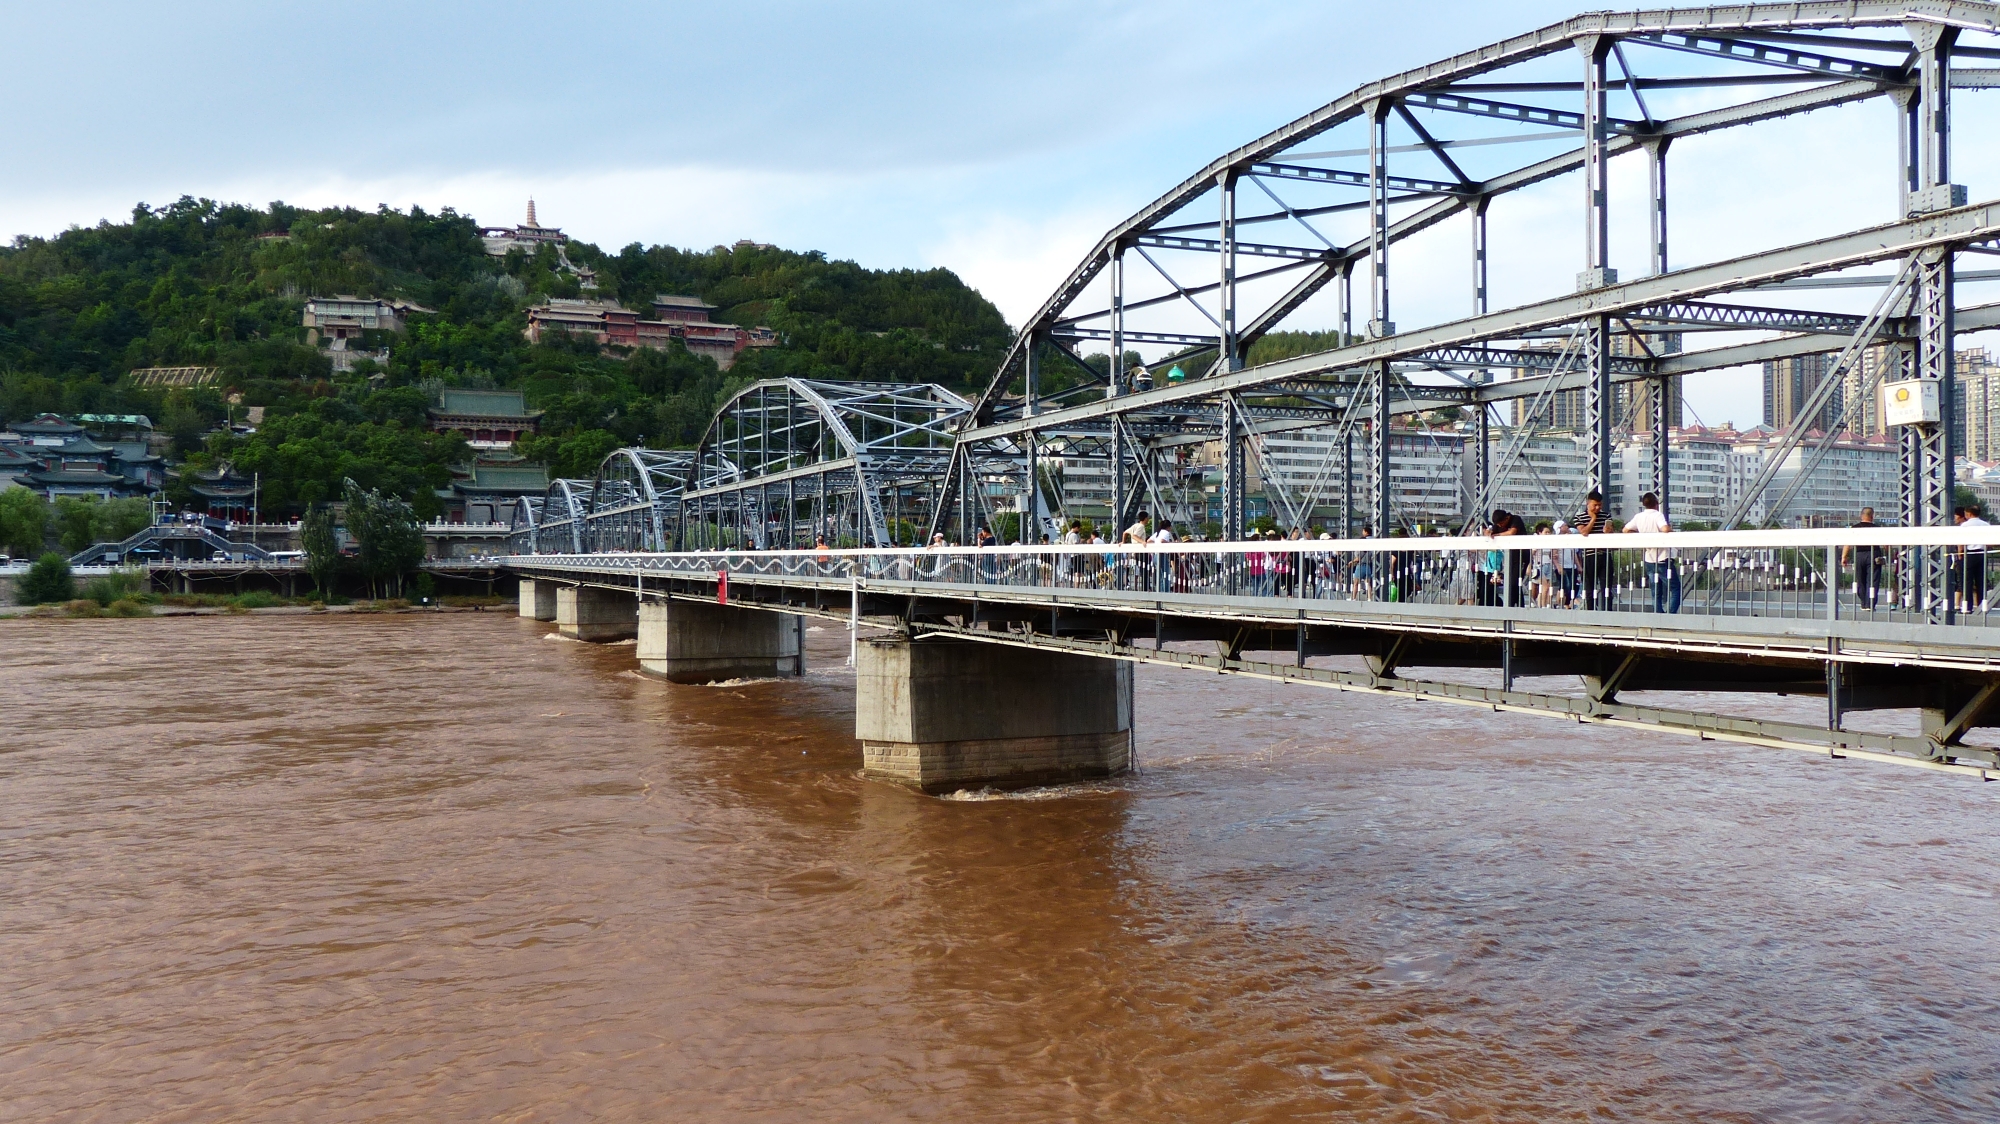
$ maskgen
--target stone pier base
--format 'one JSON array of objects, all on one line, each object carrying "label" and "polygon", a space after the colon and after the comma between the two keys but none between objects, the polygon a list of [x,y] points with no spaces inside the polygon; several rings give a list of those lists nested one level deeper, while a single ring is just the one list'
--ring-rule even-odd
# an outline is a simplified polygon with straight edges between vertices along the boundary
[{"label": "stone pier base", "polygon": [[634,638],[638,632],[637,599],[633,593],[585,586],[559,586],[555,595],[556,607],[554,616],[562,635],[583,641],[602,642]]},{"label": "stone pier base", "polygon": [[803,676],[803,621],[798,615],[726,606],[691,600],[648,601],[637,609],[638,660],[644,673],[679,683],[707,683],[736,679]]},{"label": "stone pier base", "polygon": [[522,578],[519,583],[519,617],[541,621],[555,621],[557,614],[556,583]]},{"label": "stone pier base", "polygon": [[1114,776],[1129,769],[1132,743],[1132,665],[1123,661],[965,641],[862,641],[857,654],[857,736],[863,743],[864,774],[936,793],[981,786],[1018,787]]}]

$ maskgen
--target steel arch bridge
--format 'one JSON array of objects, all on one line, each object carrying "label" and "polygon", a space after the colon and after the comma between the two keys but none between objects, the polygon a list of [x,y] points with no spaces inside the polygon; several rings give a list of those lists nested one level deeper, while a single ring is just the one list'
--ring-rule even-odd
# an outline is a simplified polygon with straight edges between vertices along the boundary
[{"label": "steel arch bridge", "polygon": [[590,486],[590,510],[586,517],[593,551],[666,551],[676,547],[682,496],[693,454],[684,450],[661,451],[639,448],[622,448],[606,456]]},{"label": "steel arch bridge", "polygon": [[551,481],[542,497],[525,497],[516,505],[509,537],[517,554],[591,553],[621,551],[662,551],[676,549],[681,494],[693,453],[683,450],[664,451],[623,447],[606,455],[592,479],[562,478]]},{"label": "steel arch bridge", "polygon": [[517,553],[582,553],[590,549],[585,534],[590,503],[591,481],[571,478],[551,480],[543,497],[528,497],[516,505],[511,532]]},{"label": "steel arch bridge", "polygon": [[[1831,356],[1831,367],[1723,525],[1737,525],[1788,458],[1807,478],[1884,382],[1921,381],[1938,391],[1941,415],[1900,428],[1902,523],[1940,526],[1951,518],[1955,333],[2000,325],[2000,304],[1958,304],[1956,287],[2000,275],[1957,270],[1961,255],[1995,250],[2000,202],[1971,206],[1952,173],[1953,93],[2000,87],[2000,5],[1978,2],[1852,0],[1586,14],[1370,83],[1214,160],[1105,234],[1031,317],[966,417],[931,527],[962,541],[998,494],[1036,516],[1022,526],[1047,528],[1055,504],[1039,461],[1097,459],[1109,478],[1109,514],[1120,526],[1161,497],[1164,460],[1204,443],[1218,449],[1224,534],[1241,537],[1252,471],[1298,521],[1319,497],[1290,496],[1261,452],[1264,437],[1312,428],[1332,436],[1320,480],[1339,483],[1341,523],[1386,532],[1404,523],[1390,466],[1393,442],[1443,413],[1464,419],[1471,472],[1465,514],[1492,507],[1502,476],[1524,470],[1523,437],[1569,402],[1587,444],[1585,485],[1550,497],[1551,515],[1573,512],[1587,487],[1610,491],[1618,431],[1644,438],[1649,488],[1669,498],[1669,433],[1683,375],[1805,356]],[[1797,154],[1797,166],[1843,177],[1870,166],[1898,186],[1885,194],[1879,224],[1790,246],[1756,249],[1759,196],[1690,181],[1673,196],[1739,216],[1738,257],[1670,267],[1668,150],[1687,139],[1745,129],[1763,139],[1782,118],[1868,101],[1885,106],[1879,151],[1846,137],[1837,152]],[[1532,275],[1546,247],[1496,263],[1488,226],[1516,194],[1569,177],[1578,272],[1503,310],[1491,300],[1490,270]],[[1455,287],[1464,317],[1419,325],[1391,315],[1406,269],[1429,306]],[[1252,365],[1253,349],[1274,331],[1331,325],[1303,352]],[[1615,199],[1611,169],[1628,161],[1643,165],[1643,199]],[[1454,229],[1464,241],[1441,278],[1434,245]],[[1513,435],[1493,432],[1500,408],[1514,408]],[[1119,358],[1102,366],[1085,360],[1086,344]],[[1822,433],[1806,423],[1830,410],[1837,422]],[[1933,604],[1943,600],[1942,566],[1933,566]],[[1614,265],[1614,247],[1646,248]]]},{"label": "steel arch bridge", "polygon": [[806,547],[822,541],[830,545],[885,547],[910,544],[916,528],[931,521],[953,457],[956,431],[973,407],[968,399],[936,384],[892,384],[781,379],[754,383],[723,404],[694,451],[680,510],[680,541],[685,549],[719,547],[749,549]]}]

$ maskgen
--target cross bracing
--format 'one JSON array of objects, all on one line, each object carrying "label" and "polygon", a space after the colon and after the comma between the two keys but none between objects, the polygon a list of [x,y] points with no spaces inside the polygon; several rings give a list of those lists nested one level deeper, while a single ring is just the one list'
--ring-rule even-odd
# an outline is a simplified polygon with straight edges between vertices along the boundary
[{"label": "cross bracing", "polygon": [[[1119,523],[1143,511],[1159,453],[1203,440],[1220,444],[1226,534],[1238,534],[1262,435],[1318,426],[1359,447],[1341,457],[1342,486],[1364,502],[1363,524],[1400,526],[1388,477],[1391,428],[1428,429],[1427,415],[1455,416],[1482,472],[1497,405],[1544,411],[1556,394],[1581,394],[1588,486],[1608,486],[1615,428],[1652,426],[1656,490],[1666,497],[1668,403],[1683,375],[1805,355],[1853,353],[1857,340],[1909,353],[1908,374],[1951,388],[1955,334],[1996,325],[1993,306],[1958,302],[1956,259],[2000,238],[2000,204],[1972,204],[1951,176],[1952,92],[1993,88],[1995,67],[1965,64],[1999,57],[2000,6],[1990,3],[1872,3],[1855,1],[1587,14],[1355,88],[1347,94],[1211,162],[1105,234],[1030,318],[964,422],[958,465],[1015,463],[1012,486],[987,480],[981,498],[1013,489],[1035,511],[1036,458],[1081,439],[1104,455]],[[1872,164],[1897,186],[1875,226],[1697,264],[1668,261],[1669,155],[1676,140],[1734,130],[1787,143],[1770,122],[1870,101],[1886,108],[1876,152],[1857,139],[1837,153],[1797,155],[1818,174],[1848,176]],[[1574,292],[1496,309],[1489,287],[1489,223],[1507,221],[1511,195],[1575,175],[1583,255]],[[1437,238],[1447,222],[1470,233],[1465,318],[1421,325],[1392,315],[1400,247],[1416,237]],[[1905,522],[1932,526],[1948,519],[1950,415],[1905,428]],[[1806,293],[1889,282],[1854,274],[1872,264],[1917,278],[1882,316],[1863,317],[1847,302]],[[1672,194],[1741,215],[1746,252],[1756,245],[1759,196],[1690,179]],[[1250,367],[1253,345],[1274,331],[1322,331],[1327,349]],[[957,539],[971,532],[976,507],[951,493],[972,476],[949,472],[932,524]],[[1614,197],[1608,170],[1613,161],[1644,164],[1644,197]],[[1614,218],[1637,226],[1646,248],[1640,261],[1613,262]],[[1186,380],[1165,386],[1125,367],[1132,350],[1153,370],[1182,366]]]},{"label": "cross bracing", "polygon": [[762,549],[826,543],[884,547],[928,524],[952,462],[956,431],[972,404],[941,386],[783,379],[754,383],[724,403],[693,453],[681,510],[680,539],[687,544]]},{"label": "cross bracing", "polygon": [[674,549],[681,493],[692,458],[691,452],[625,448],[616,450],[604,457],[592,479],[561,478],[551,481],[542,497],[524,497],[516,503],[510,533],[517,552],[531,554],[619,551],[653,551]]}]

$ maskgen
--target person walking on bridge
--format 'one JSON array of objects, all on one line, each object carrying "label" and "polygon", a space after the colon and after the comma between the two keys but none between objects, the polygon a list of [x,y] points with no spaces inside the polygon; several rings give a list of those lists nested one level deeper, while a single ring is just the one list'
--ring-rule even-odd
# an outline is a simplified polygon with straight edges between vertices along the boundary
[{"label": "person walking on bridge", "polygon": [[[1573,608],[1577,601],[1581,586],[1580,558],[1579,552],[1574,545],[1564,541],[1556,550],[1556,560],[1559,577],[1559,608]],[[1578,533],[1565,520],[1557,519],[1553,528],[1554,534],[1564,540]]]},{"label": "person walking on bridge", "polygon": [[[1644,553],[1644,570],[1652,591],[1656,613],[1671,614],[1678,613],[1681,600],[1681,583],[1676,562],[1671,551],[1665,548],[1647,548]],[[1624,533],[1668,533],[1674,529],[1659,509],[1659,500],[1656,494],[1648,492],[1641,496],[1642,510],[1626,523],[1623,529]]]},{"label": "person walking on bridge", "polygon": [[[1583,586],[1585,609],[1604,610],[1612,608],[1615,599],[1612,584],[1612,551],[1599,549],[1586,549],[1581,552]],[[1585,537],[1610,531],[1610,520],[1600,491],[1592,488],[1585,497],[1585,511],[1576,526],[1577,532]]]},{"label": "person walking on bridge", "polygon": [[[1075,578],[1078,567],[1075,553],[1066,551],[1058,555],[1056,565],[1056,576],[1058,584],[1065,586],[1077,585]],[[1083,525],[1080,519],[1072,519],[1067,530],[1062,536],[1061,545],[1068,547],[1078,546],[1083,543]]]},{"label": "person walking on bridge", "polygon": [[[1174,588],[1175,565],[1180,556],[1164,552],[1156,552],[1154,561],[1157,576],[1156,585],[1157,592],[1172,592]],[[1161,519],[1157,528],[1148,541],[1154,544],[1168,544],[1176,541],[1172,521],[1165,519]]]},{"label": "person walking on bridge", "polygon": [[[1522,605],[1521,589],[1525,558],[1521,550],[1496,551],[1500,556],[1496,568],[1501,584],[1497,601],[1504,607],[1518,607]],[[1496,537],[1514,537],[1528,535],[1528,529],[1524,520],[1519,516],[1504,509],[1496,508],[1492,513],[1491,536]]]},{"label": "person walking on bridge", "polygon": [[[1882,558],[1883,549],[1875,546],[1849,546],[1843,548],[1841,561],[1843,565],[1853,564],[1856,576],[1856,600],[1858,608],[1871,611],[1876,605],[1878,585],[1877,567]],[[1873,507],[1863,507],[1860,519],[1852,527],[1857,529],[1878,527]]]},{"label": "person walking on bridge", "polygon": [[[1957,569],[1959,573],[1958,590],[1958,611],[1965,613],[1982,613],[1985,608],[1986,586],[1986,546],[1966,546],[1958,549]],[[1992,526],[1981,515],[1978,507],[1960,506],[1953,511],[1955,526],[1967,528],[1983,528]]]}]

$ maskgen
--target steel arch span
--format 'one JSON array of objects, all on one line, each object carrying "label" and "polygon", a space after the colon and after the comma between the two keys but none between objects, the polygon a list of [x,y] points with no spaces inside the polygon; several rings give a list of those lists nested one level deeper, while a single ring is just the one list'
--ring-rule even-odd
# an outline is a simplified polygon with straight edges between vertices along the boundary
[{"label": "steel arch span", "polygon": [[560,478],[551,481],[542,497],[525,497],[517,504],[509,533],[516,554],[551,554],[674,550],[681,494],[693,456],[692,451],[619,448],[604,457],[592,479]]},{"label": "steel arch span", "polygon": [[621,448],[605,456],[591,485],[586,538],[591,551],[663,551],[673,549],[678,528],[681,497],[693,459],[692,451]]},{"label": "steel arch span", "polygon": [[[1941,390],[1942,417],[1901,427],[1902,523],[1934,526],[1950,519],[1954,335],[2000,325],[2000,306],[1957,298],[2000,272],[1957,270],[1960,256],[1993,248],[2000,224],[1999,186],[1954,179],[1953,117],[1975,110],[1987,136],[2000,79],[2000,4],[1853,0],[1587,14],[1370,82],[1212,161],[1106,233],[1029,319],[964,422],[948,490],[934,507],[934,529],[966,535],[989,496],[1042,517],[1021,524],[1047,528],[1061,498],[1040,461],[1097,463],[1109,482],[1101,513],[1119,524],[1171,500],[1177,470],[1195,446],[1213,449],[1223,533],[1240,538],[1249,493],[1265,492],[1281,524],[1333,519],[1347,531],[1392,532],[1411,523],[1391,462],[1414,443],[1445,440],[1466,451],[1456,519],[1470,520],[1533,468],[1537,432],[1575,430],[1583,464],[1581,487],[1542,485],[1537,515],[1572,515],[1587,488],[1611,491],[1616,441],[1639,449],[1648,488],[1671,497],[1669,441],[1682,375],[1819,355],[1832,366],[1754,480],[1731,500],[1725,526],[1750,518],[1780,463],[1816,467],[1842,433],[1858,429],[1881,381],[1926,380]],[[1669,152],[1677,143],[1719,133],[1788,159],[1820,199],[1869,168],[1885,187],[1871,227],[1831,230],[1794,246],[1769,245],[1769,185],[1676,180],[1671,202],[1735,219],[1731,251],[1710,262],[1669,259]],[[1881,107],[1878,135],[1842,135],[1835,150],[1802,146],[1784,118],[1870,102]],[[1537,215],[1566,197],[1576,269],[1542,267],[1550,252]],[[1325,452],[1316,471],[1286,470],[1265,443],[1292,431],[1313,431]],[[1532,229],[1538,240],[1503,260],[1492,247]],[[1526,280],[1500,307],[1492,279]]]},{"label": "steel arch span", "polygon": [[581,553],[594,549],[586,532],[593,481],[560,477],[551,481],[542,497],[529,497],[517,504],[511,533],[519,553]]},{"label": "steel arch span", "polygon": [[895,384],[778,379],[751,384],[722,405],[694,452],[681,508],[683,548],[794,548],[816,544],[886,547],[911,541],[915,528],[930,520],[951,464],[956,430],[972,409],[969,400],[936,384]]},{"label": "steel arch span", "polygon": [[510,522],[509,535],[509,545],[511,552],[518,555],[540,553],[538,530],[547,493],[542,496],[523,496],[516,502]]}]

